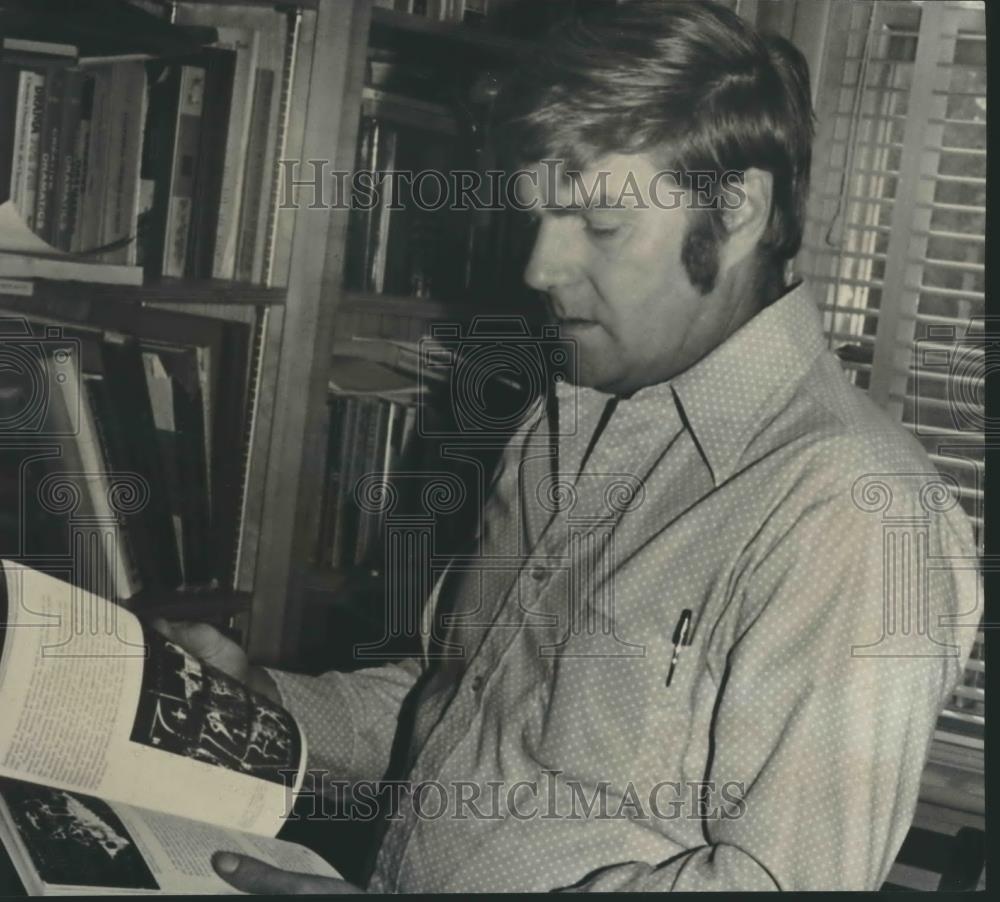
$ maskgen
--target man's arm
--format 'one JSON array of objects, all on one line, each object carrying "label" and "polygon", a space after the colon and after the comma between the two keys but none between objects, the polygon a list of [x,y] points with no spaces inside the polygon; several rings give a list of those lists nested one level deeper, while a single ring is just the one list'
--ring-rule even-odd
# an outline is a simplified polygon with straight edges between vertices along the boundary
[{"label": "man's arm", "polygon": [[402,703],[421,674],[421,663],[414,659],[407,659],[400,662],[344,673],[333,671],[317,676],[308,676],[269,669],[265,670],[277,687],[281,703],[294,717],[308,739],[309,770],[322,772],[334,780],[373,781],[381,778],[387,767]]},{"label": "man's arm", "polygon": [[169,622],[159,619],[152,624],[158,631],[196,657],[232,676],[252,689],[286,708],[295,718],[306,737],[310,770],[323,772],[334,780],[378,780],[387,768],[401,704],[421,673],[421,663],[412,659],[348,673],[330,672],[316,677],[288,673],[251,665],[241,647],[207,624],[184,622]]},{"label": "man's arm", "polygon": [[[847,497],[816,505],[778,542],[749,578],[726,668],[720,679],[720,697],[713,725],[714,752],[705,774],[717,789],[728,782],[744,786],[741,816],[704,819],[704,844],[655,866],[635,862],[607,868],[573,888],[579,890],[692,891],[802,889],[876,889],[884,879],[909,827],[917,799],[921,773],[939,709],[966,659],[975,631],[976,577],[966,571],[926,568],[931,637],[961,647],[951,653],[932,642],[918,620],[923,591],[917,579],[909,591],[885,581],[882,517],[858,510]],[[965,533],[940,517],[934,521],[926,550],[928,557],[969,554]],[[893,612],[886,592],[896,592],[896,621],[882,620]],[[961,614],[964,626],[952,627],[940,621]],[[879,644],[884,621],[896,634]],[[893,553],[905,553],[897,541]]]}]

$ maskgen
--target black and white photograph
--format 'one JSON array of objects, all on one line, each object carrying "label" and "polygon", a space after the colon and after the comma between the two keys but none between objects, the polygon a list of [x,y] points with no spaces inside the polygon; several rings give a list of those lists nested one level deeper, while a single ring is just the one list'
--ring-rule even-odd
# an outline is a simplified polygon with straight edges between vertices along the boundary
[{"label": "black and white photograph", "polygon": [[156,749],[283,785],[292,785],[299,766],[301,744],[297,726],[289,714],[263,697],[252,694],[245,686],[221,671],[196,659],[155,631],[146,631],[147,648],[140,699],[129,739]]},{"label": "black and white photograph", "polygon": [[3,779],[0,783],[0,795],[15,826],[19,838],[43,882],[50,885],[99,887],[112,889],[120,892],[158,890],[159,886],[123,823],[106,803],[93,797],[23,782]]},{"label": "black and white photograph", "polygon": [[[0,738],[0,772],[45,783],[40,773],[101,771],[108,800],[300,847],[270,860],[252,841],[199,851],[206,889],[257,894],[579,892],[985,892],[989,881],[988,674],[998,553],[987,521],[987,464],[997,451],[987,379],[1000,364],[998,320],[989,307],[988,40],[1000,4],[983,0],[0,0],[0,562],[34,573],[19,605],[51,600],[67,635],[57,657],[14,642],[0,691],[21,713]],[[47,685],[128,713],[85,744]],[[72,633],[106,632],[105,663],[72,660]],[[121,664],[142,634],[149,651],[133,720],[138,664]],[[188,776],[167,799],[151,761]],[[325,863],[307,872],[290,864],[307,848]],[[120,750],[143,762],[136,780]]]}]

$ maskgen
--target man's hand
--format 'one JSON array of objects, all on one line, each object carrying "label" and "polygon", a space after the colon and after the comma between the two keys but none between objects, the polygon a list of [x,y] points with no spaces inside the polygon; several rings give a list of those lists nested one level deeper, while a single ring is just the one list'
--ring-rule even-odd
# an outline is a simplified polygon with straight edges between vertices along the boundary
[{"label": "man's hand", "polygon": [[212,858],[213,868],[224,880],[237,889],[248,893],[277,895],[294,894],[359,894],[365,891],[340,879],[321,877],[280,870],[253,858],[229,852],[216,852]]},{"label": "man's hand", "polygon": [[169,640],[182,648],[190,654],[240,681],[252,689],[280,705],[281,699],[273,680],[262,668],[250,666],[247,656],[241,647],[208,624],[180,621],[168,622],[160,617],[152,621],[152,626]]}]

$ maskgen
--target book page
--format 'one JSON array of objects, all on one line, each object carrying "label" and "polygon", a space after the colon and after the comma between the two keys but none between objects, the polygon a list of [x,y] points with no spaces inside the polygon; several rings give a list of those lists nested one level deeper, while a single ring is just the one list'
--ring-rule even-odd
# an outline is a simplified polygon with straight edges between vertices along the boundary
[{"label": "book page", "polygon": [[141,623],[132,613],[43,573],[3,561],[8,601],[0,669],[0,775],[32,781],[245,831],[274,836],[290,810],[304,774],[305,741],[290,714],[219,671],[199,661]]},{"label": "book page", "polygon": [[283,870],[318,876],[340,877],[336,870],[311,850],[285,841],[242,833],[127,805],[109,804],[95,797],[23,782],[0,779],[0,833],[26,886],[37,891],[38,886],[70,888],[86,892],[103,890],[109,893],[236,893],[235,889],[217,875],[211,865],[211,855],[219,850],[249,855]]}]

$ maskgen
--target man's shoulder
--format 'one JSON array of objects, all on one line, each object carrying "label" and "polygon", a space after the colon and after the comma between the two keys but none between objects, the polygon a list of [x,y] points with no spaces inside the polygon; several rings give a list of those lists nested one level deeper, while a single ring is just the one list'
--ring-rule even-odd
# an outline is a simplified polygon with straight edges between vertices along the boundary
[{"label": "man's shoulder", "polygon": [[775,421],[778,442],[795,444],[801,455],[800,463],[806,469],[839,481],[872,472],[936,472],[934,464],[913,434],[874,403],[867,393],[850,384],[840,370],[838,361],[832,355],[824,354],[819,357],[809,374],[801,381],[784,415]]},{"label": "man's shoulder", "polygon": [[827,509],[847,529],[847,522],[871,524],[913,517],[938,524],[949,537],[948,543],[971,547],[971,526],[959,502],[959,486],[952,476],[939,470],[915,436],[842,376],[838,360],[831,355],[820,355],[812,372],[800,383],[786,408],[761,435],[765,437],[753,455],[757,462],[776,468],[772,474],[775,486],[769,511],[776,521],[796,520],[807,510]]}]

